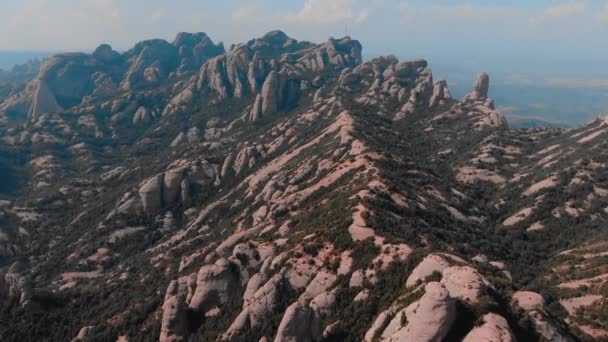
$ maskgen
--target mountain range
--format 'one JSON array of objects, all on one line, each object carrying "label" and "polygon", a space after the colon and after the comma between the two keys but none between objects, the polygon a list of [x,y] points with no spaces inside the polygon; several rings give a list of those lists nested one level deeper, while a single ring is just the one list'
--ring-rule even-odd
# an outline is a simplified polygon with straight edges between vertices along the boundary
[{"label": "mountain range", "polygon": [[15,69],[0,86],[0,340],[7,341],[594,341],[608,340],[608,154],[608,119],[603,117],[576,128],[512,129],[491,98],[490,75],[481,72],[464,98],[453,98],[446,80],[435,80],[426,60],[401,61],[390,55],[363,61],[361,43],[349,37],[331,38],[321,44],[295,40],[278,30],[227,49],[203,33],[179,33],[174,41],[146,40],[121,54],[105,43],[91,53],[64,53],[45,60],[34,77]]}]

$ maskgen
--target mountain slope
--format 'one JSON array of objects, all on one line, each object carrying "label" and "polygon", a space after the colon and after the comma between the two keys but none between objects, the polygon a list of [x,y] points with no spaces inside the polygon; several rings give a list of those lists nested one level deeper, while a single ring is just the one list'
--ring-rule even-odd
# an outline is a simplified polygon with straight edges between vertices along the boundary
[{"label": "mountain slope", "polygon": [[[355,341],[478,340],[491,336],[500,341],[545,339],[565,341],[606,337],[605,318],[597,319],[597,303],[605,303],[604,284],[578,288],[576,293],[561,290],[566,281],[558,263],[575,263],[586,244],[607,237],[602,223],[607,205],[604,154],[606,124],[602,119],[575,130],[548,129],[512,130],[488,97],[489,75],[481,74],[465,99],[452,99],[446,81],[434,81],[426,60],[400,62],[391,55],[362,62],[360,43],[347,37],[318,44],[299,42],[277,30],[226,51],[203,34],[181,34],[171,43],[159,40],[144,41],[122,55],[103,45],[92,54],[66,54],[47,60],[37,78],[0,104],[3,169],[12,170],[5,178],[24,182],[17,193],[11,188],[0,205],[0,261],[4,274],[0,289],[3,340],[70,339],[78,335],[81,340],[306,341],[337,340]],[[601,252],[593,247],[593,261],[575,278],[605,281]]]}]

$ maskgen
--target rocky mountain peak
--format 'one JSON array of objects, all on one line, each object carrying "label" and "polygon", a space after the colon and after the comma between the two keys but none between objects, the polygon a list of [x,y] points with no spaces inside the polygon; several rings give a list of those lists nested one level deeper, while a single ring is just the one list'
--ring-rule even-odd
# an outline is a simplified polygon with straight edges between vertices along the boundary
[{"label": "rocky mountain peak", "polygon": [[121,57],[119,53],[113,50],[111,46],[107,44],[102,44],[94,50],[93,54],[93,57],[100,61],[107,63],[112,63],[118,61]]},{"label": "rocky mountain peak", "polygon": [[488,73],[482,72],[477,76],[473,85],[473,88],[471,92],[465,96],[465,99],[472,100],[485,100],[488,96],[489,85],[490,79]]}]

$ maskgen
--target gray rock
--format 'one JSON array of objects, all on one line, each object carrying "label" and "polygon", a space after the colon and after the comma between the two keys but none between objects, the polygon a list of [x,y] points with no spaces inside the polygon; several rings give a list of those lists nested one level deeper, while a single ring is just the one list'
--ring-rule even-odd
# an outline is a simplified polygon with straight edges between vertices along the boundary
[{"label": "gray rock", "polygon": [[131,62],[121,86],[124,90],[132,90],[151,85],[155,85],[166,77],[178,67],[179,59],[179,54],[177,48],[173,45],[161,39],[155,39],[144,41],[139,43],[131,50],[127,54]]},{"label": "gray rock", "polygon": [[277,330],[276,336],[274,340],[276,342],[298,342],[313,341],[311,329],[313,311],[307,304],[297,301],[286,309],[280,324]]},{"label": "gray rock", "polygon": [[179,56],[181,60],[178,69],[181,72],[198,69],[204,63],[208,60],[225,52],[223,44],[214,44],[210,37],[208,37],[204,32],[191,33],[181,32],[176,37],[172,44],[177,47]]},{"label": "gray rock", "polygon": [[448,88],[447,81],[443,80],[439,80],[434,83],[433,92],[431,98],[429,102],[429,107],[432,108],[444,104],[448,100],[452,99],[451,93]]},{"label": "gray rock", "polygon": [[24,263],[17,261],[10,266],[4,277],[5,284],[8,289],[8,294],[9,298],[19,298],[19,302],[22,307],[27,306],[33,298],[34,292],[33,287],[29,278],[27,275],[27,268]]},{"label": "gray rock", "polygon": [[174,342],[183,340],[187,333],[187,316],[186,312],[187,308],[186,300],[188,293],[188,279],[185,277],[177,280],[173,280],[169,285],[166,291],[162,308],[161,331],[159,339],[159,342]]},{"label": "gray rock", "polygon": [[182,181],[184,178],[184,169],[182,168],[170,170],[164,173],[162,193],[163,201],[164,206],[170,206],[176,203],[179,197],[181,186]]},{"label": "gray rock", "polygon": [[279,83],[278,74],[273,70],[268,76],[264,82],[261,92],[262,101],[261,112],[262,115],[272,113],[277,111],[279,98],[278,96],[279,88]]},{"label": "gray rock", "polygon": [[240,289],[241,279],[238,266],[226,259],[219,259],[214,265],[205,265],[199,270],[196,281],[196,290],[192,297],[189,305],[191,309],[200,312],[205,312],[213,307],[224,303]]},{"label": "gray rock", "polygon": [[133,121],[132,119],[134,125],[144,125],[149,123],[152,121],[152,117],[149,111],[144,107],[140,107],[136,112],[133,117]]},{"label": "gray rock", "polygon": [[142,203],[143,209],[147,214],[152,215],[158,213],[162,206],[162,200],[161,195],[163,179],[163,174],[159,174],[149,179],[140,187],[139,192],[140,198]]},{"label": "gray rock", "polygon": [[120,61],[121,57],[120,53],[117,52],[113,50],[111,46],[107,44],[103,44],[98,47],[97,47],[93,53],[93,57],[100,61],[104,63],[114,63]]},{"label": "gray rock", "polygon": [[188,140],[186,134],[182,132],[180,132],[176,138],[171,142],[170,147],[174,147],[173,148],[186,144]]}]

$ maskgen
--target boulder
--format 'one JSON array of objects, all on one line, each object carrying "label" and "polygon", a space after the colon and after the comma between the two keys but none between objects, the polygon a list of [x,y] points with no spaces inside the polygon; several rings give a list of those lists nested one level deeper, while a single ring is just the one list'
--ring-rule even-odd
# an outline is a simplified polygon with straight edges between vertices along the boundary
[{"label": "boulder", "polygon": [[482,325],[476,327],[469,332],[463,340],[463,342],[476,342],[481,341],[504,342],[510,342],[515,341],[506,319],[499,315],[493,313],[489,313],[484,316]]},{"label": "boulder", "polygon": [[9,298],[19,298],[19,302],[22,307],[27,306],[32,301],[34,294],[33,286],[27,274],[27,268],[24,263],[17,261],[10,266],[4,277],[5,286],[7,287]]},{"label": "boulder", "polygon": [[159,212],[162,207],[162,197],[161,197],[163,178],[163,174],[159,174],[149,179],[142,184],[139,190],[139,193],[143,209],[148,215],[153,215]]},{"label": "boulder", "polygon": [[170,170],[164,173],[163,182],[163,191],[162,189],[163,204],[166,206],[170,206],[175,204],[178,200],[181,188],[182,181],[184,178],[184,170],[185,169],[181,168]]},{"label": "boulder", "polygon": [[479,272],[473,268],[468,266],[455,266],[444,269],[441,282],[447,289],[449,291],[450,297],[459,299],[471,303],[475,303],[477,302],[482,290],[485,286],[485,282]]},{"label": "boulder", "polygon": [[185,337],[187,333],[187,307],[186,300],[188,293],[188,279],[184,277],[177,280],[173,280],[169,285],[166,291],[162,309],[161,330],[159,340],[159,342],[169,342],[182,341]]},{"label": "boulder", "polygon": [[150,123],[152,120],[152,116],[148,110],[144,107],[142,105],[136,112],[133,117],[133,121],[132,121],[134,125],[144,125]]},{"label": "boulder", "polygon": [[544,309],[544,298],[539,294],[534,292],[528,291],[518,291],[512,294],[512,306],[521,308],[525,311],[542,310]]},{"label": "boulder", "polygon": [[189,305],[191,309],[200,312],[205,312],[214,307],[223,304],[232,296],[238,292],[241,286],[241,277],[238,266],[232,262],[225,259],[220,259],[212,265],[205,265],[199,270],[196,281],[196,290],[193,295]]},{"label": "boulder", "polygon": [[275,112],[277,111],[279,98],[278,97],[279,87],[279,83],[278,74],[273,70],[268,76],[264,82],[261,92],[262,103],[261,108],[261,114],[263,115]]},{"label": "boulder", "polygon": [[187,140],[188,144],[196,144],[200,142],[201,140],[200,130],[196,127],[194,127],[189,129],[186,135]]},{"label": "boulder", "polygon": [[311,326],[313,311],[308,305],[299,301],[298,300],[286,309],[280,324],[277,330],[276,336],[274,340],[276,342],[300,342],[313,341],[311,329]]}]

